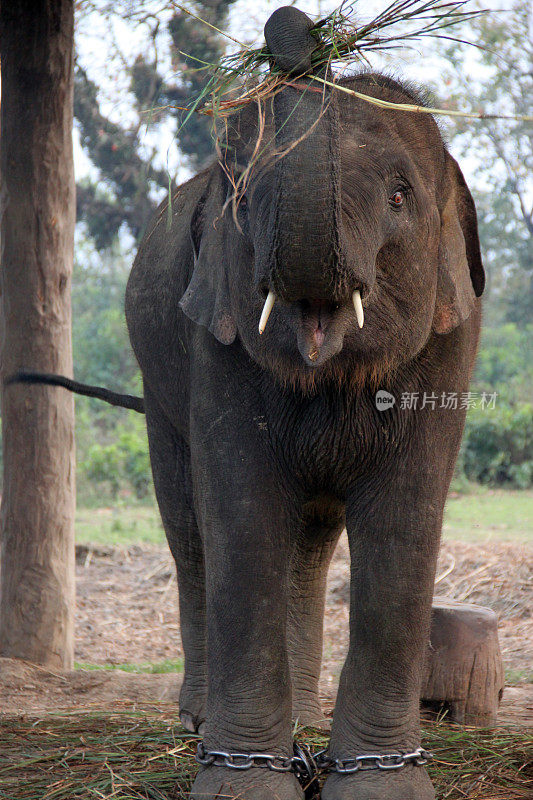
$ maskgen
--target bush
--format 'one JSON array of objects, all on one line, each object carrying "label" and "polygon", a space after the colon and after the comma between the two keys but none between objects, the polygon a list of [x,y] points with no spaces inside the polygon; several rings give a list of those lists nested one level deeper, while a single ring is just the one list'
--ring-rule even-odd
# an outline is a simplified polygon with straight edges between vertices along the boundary
[{"label": "bush", "polygon": [[130,413],[110,431],[106,432],[106,443],[94,443],[96,424],[90,414],[80,416],[77,421],[78,447],[78,460],[77,477],[79,502],[91,505],[95,502],[114,502],[121,494],[134,496],[141,501],[150,495],[152,483],[147,439],[144,418],[137,417]]},{"label": "bush", "polygon": [[525,404],[517,408],[509,406],[497,406],[489,412],[474,409],[468,414],[460,461],[467,479],[485,484],[512,486],[518,488],[530,488],[533,483],[533,405]]},{"label": "bush", "polygon": [[108,483],[110,488],[111,493],[115,496],[118,492],[120,488],[119,471],[120,473],[120,454],[117,445],[110,445],[104,446],[97,444],[91,446],[87,455],[86,459],[82,462],[81,467],[85,472],[88,480],[98,483]]},{"label": "bush", "polygon": [[519,328],[516,324],[506,324],[496,327],[483,329],[476,365],[472,389],[481,391],[498,393],[498,406],[502,401],[512,406],[529,402],[533,392],[533,375],[530,368],[531,339],[533,335],[533,324]]},{"label": "bush", "polygon": [[137,430],[123,432],[119,437],[119,449],[122,456],[121,470],[124,479],[130,483],[138,499],[143,499],[148,495],[151,483],[151,472],[146,433],[142,437]]}]

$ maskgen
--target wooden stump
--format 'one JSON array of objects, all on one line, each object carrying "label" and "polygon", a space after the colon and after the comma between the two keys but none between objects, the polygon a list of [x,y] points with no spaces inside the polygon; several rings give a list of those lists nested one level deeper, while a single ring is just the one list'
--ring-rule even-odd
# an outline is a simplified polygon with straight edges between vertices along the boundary
[{"label": "wooden stump", "polygon": [[430,644],[422,681],[421,702],[433,707],[441,705],[448,710],[447,718],[458,723],[482,727],[495,725],[500,701],[502,697],[504,685],[504,674],[498,639],[496,614],[490,609],[476,605],[457,602],[446,598],[435,598],[433,604]]}]

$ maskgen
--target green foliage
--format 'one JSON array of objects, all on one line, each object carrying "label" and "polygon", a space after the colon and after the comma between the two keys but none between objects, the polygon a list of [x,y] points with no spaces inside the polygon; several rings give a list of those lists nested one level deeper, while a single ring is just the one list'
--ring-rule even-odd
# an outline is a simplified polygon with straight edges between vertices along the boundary
[{"label": "green foliage", "polygon": [[[95,443],[89,446],[83,457],[78,460],[78,475],[82,487],[87,488],[87,484],[91,484],[92,492],[111,501],[116,501],[120,493],[127,495],[132,493],[136,499],[143,500],[150,494],[152,485],[150,464],[144,419],[132,415],[132,419],[125,423],[118,423],[112,432],[115,442],[108,444]],[[107,413],[114,413],[110,409]]]},{"label": "green foliage", "polygon": [[[124,297],[126,284],[131,267],[132,255],[115,249],[101,255],[93,248],[90,238],[84,237],[82,231],[78,229],[72,285],[73,343],[75,374],[81,381],[102,385],[122,391],[135,392],[138,368],[130,346],[124,315]],[[99,401],[91,400],[90,407],[96,411],[105,408],[108,415],[110,410]]]},{"label": "green foliage", "polygon": [[498,406],[503,402],[515,406],[529,401],[533,395],[533,375],[531,371],[531,342],[533,335],[533,325],[521,327],[511,323],[492,328],[484,328],[478,354],[472,388],[480,392],[487,391],[498,393]]},{"label": "green foliage", "polygon": [[138,423],[133,430],[124,430],[120,433],[118,445],[122,457],[121,470],[125,480],[129,482],[133,488],[137,499],[145,499],[149,493],[151,485],[151,471],[149,455],[147,448],[146,431],[143,427],[142,434],[138,429]]},{"label": "green foliage", "polygon": [[492,485],[508,485],[520,488],[527,488],[533,485],[533,405],[526,404],[518,408],[499,406],[489,412],[478,410],[470,411],[465,438],[463,462],[464,473],[469,480]]},{"label": "green foliage", "polygon": [[533,390],[533,378],[530,367],[531,338],[533,334],[533,326],[518,327],[514,324],[506,324],[499,327],[484,329],[472,389],[479,394],[497,392],[496,407],[487,409],[473,408],[468,413],[463,441],[457,467],[454,488],[464,490],[464,479],[493,486],[504,485],[520,488],[527,488],[533,485],[533,407],[530,402]]},{"label": "green foliage", "polygon": [[86,458],[80,465],[81,469],[85,472],[88,479],[100,483],[108,483],[110,488],[111,496],[116,496],[120,487],[119,474],[119,469],[121,465],[121,460],[118,448],[116,444],[104,446],[96,444],[90,448]]},{"label": "green foliage", "polygon": [[[73,341],[75,376],[82,381],[134,394],[143,394],[137,365],[130,346],[124,316],[124,294],[132,256],[115,251],[100,256],[79,231],[73,282]],[[76,423],[78,499],[85,503],[102,502],[114,502],[120,495],[130,495],[138,499],[145,499],[151,492],[151,475],[144,417],[128,411],[112,408],[98,400],[76,398]]]},{"label": "green foliage", "polygon": [[79,468],[85,479],[99,485],[104,483],[104,488],[111,499],[115,501],[121,489],[125,491],[132,490],[136,498],[140,500],[144,499],[149,495],[151,486],[151,471],[145,430],[139,431],[139,424],[132,423],[126,428],[123,424],[119,424],[116,429],[117,443],[107,445],[97,444],[90,446],[86,456],[79,464]]}]

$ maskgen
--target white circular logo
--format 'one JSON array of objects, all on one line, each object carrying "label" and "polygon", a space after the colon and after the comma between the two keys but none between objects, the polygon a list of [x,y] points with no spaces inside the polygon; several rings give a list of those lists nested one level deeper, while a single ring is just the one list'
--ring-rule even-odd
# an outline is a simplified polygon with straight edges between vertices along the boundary
[{"label": "white circular logo", "polygon": [[388,392],[384,390],[378,390],[375,396],[375,404],[377,409],[381,411],[387,410],[393,407],[396,401],[394,396]]}]

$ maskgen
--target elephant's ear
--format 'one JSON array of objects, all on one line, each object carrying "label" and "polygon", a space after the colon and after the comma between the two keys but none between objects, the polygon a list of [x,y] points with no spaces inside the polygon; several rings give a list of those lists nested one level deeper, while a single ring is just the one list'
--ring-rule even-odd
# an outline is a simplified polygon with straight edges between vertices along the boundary
[{"label": "elephant's ear", "polygon": [[190,232],[194,253],[194,268],[190,282],[179,304],[184,313],[194,322],[205,327],[223,344],[232,344],[236,335],[236,325],[231,312],[229,290],[225,254],[225,222],[223,218],[224,194],[224,184],[221,172],[217,166],[204,194],[198,203],[191,218]]},{"label": "elephant's ear", "polygon": [[439,250],[439,261],[436,302],[433,328],[436,333],[446,334],[469,317],[475,297],[480,297],[484,289],[485,279],[480,250],[477,223],[477,216],[474,202],[457,162],[447,153],[446,162],[447,175],[445,183],[448,190],[448,198],[441,214],[441,226]]}]

